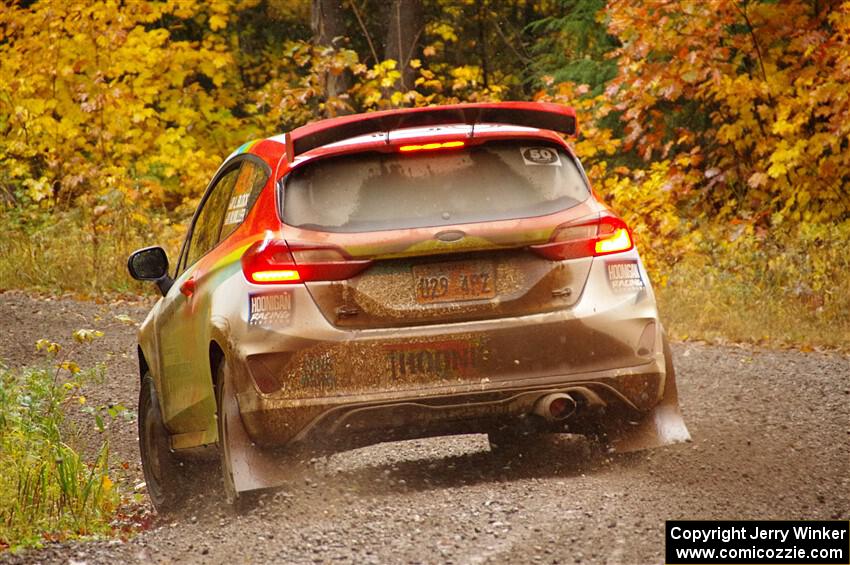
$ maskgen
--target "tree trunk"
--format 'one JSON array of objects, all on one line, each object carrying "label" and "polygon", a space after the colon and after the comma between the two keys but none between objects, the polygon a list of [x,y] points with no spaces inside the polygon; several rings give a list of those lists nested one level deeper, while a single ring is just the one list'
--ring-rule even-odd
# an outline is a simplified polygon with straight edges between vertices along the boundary
[{"label": "tree trunk", "polygon": [[481,64],[483,79],[483,85],[485,89],[489,89],[489,58],[488,49],[485,26],[486,22],[485,7],[483,0],[476,0],[476,17],[478,30],[478,36],[477,47]]},{"label": "tree trunk", "polygon": [[[312,0],[311,25],[313,36],[313,43],[318,47],[331,47],[340,48],[339,41],[335,42],[335,38],[346,37],[345,21],[343,17],[343,0]],[[325,86],[328,97],[336,97],[344,93],[350,88],[352,80],[350,72],[344,72],[338,75],[327,73],[324,78]]]},{"label": "tree trunk", "polygon": [[421,0],[392,0],[389,7],[384,58],[397,60],[401,76],[399,88],[410,89],[414,87],[414,82],[418,71],[410,66],[410,60],[421,57],[420,39],[424,30],[424,14]]}]

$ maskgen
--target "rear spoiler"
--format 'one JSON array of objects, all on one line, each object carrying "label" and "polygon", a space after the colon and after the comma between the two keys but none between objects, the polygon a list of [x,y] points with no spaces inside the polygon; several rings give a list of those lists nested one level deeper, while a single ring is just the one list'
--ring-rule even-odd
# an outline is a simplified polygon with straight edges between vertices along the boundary
[{"label": "rear spoiler", "polygon": [[487,123],[506,124],[551,130],[571,136],[576,135],[577,129],[576,115],[573,108],[552,103],[534,102],[501,102],[497,103],[475,103],[400,109],[344,116],[320,121],[297,128],[285,135],[287,160],[291,162],[296,156],[318,147],[358,136],[390,131],[401,128],[457,124],[473,125]]}]

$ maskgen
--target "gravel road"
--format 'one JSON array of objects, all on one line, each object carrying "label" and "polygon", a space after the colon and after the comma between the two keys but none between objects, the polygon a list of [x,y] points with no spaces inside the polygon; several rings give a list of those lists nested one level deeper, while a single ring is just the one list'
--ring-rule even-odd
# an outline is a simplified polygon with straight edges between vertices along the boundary
[{"label": "gravel road", "polygon": [[[485,436],[464,436],[387,444],[299,462],[286,489],[261,497],[251,511],[240,516],[216,504],[217,484],[211,481],[210,494],[170,520],[157,519],[151,528],[128,541],[56,544],[24,555],[0,554],[0,563],[328,563],[663,563],[665,519],[850,519],[850,358],[836,354],[806,353],[688,342],[673,344],[682,408],[694,440],[690,443],[638,454],[610,457],[596,453],[582,438],[556,438],[545,451],[516,461],[490,453]],[[36,362],[33,342],[42,337],[70,344],[72,330],[83,327],[103,330],[106,336],[75,356],[82,365],[103,361],[108,366],[106,383],[88,392],[89,403],[121,402],[134,408],[139,385],[135,364],[134,327],[120,316],[141,321],[149,305],[143,302],[95,303],[64,299],[44,300],[9,291],[0,295],[0,360],[13,367]],[[115,426],[111,433],[116,460],[130,462],[130,476],[140,477],[134,421]]]}]

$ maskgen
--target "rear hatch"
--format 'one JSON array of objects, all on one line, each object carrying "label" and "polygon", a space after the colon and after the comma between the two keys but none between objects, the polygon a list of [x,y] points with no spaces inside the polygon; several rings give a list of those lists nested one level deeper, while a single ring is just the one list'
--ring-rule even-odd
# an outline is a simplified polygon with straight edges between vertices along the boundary
[{"label": "rear hatch", "polygon": [[[314,300],[328,321],[337,327],[362,329],[410,326],[528,315],[568,308],[577,301],[587,279],[591,258],[555,262],[530,251],[529,246],[548,243],[558,227],[575,222],[591,213],[589,189],[572,155],[548,140],[524,139],[491,141],[445,147],[413,145],[311,160],[293,170],[286,179],[281,200],[286,239],[292,248],[336,249],[347,260],[370,261],[368,268],[345,280],[305,282]],[[310,257],[310,252],[294,254],[296,263]]]}]

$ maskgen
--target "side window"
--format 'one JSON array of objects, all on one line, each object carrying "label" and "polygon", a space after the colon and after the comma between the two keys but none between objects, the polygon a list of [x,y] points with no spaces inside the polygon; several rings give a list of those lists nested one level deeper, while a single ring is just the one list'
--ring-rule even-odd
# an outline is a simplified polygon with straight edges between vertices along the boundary
[{"label": "side window", "polygon": [[245,159],[235,181],[235,185],[227,207],[220,235],[218,241],[222,240],[232,233],[240,225],[258,197],[267,180],[268,175],[263,167]]},{"label": "side window", "polygon": [[217,244],[219,239],[222,223],[232,191],[240,171],[239,167],[223,175],[214,187],[203,205],[194,226],[188,251],[188,258],[185,265],[188,266],[193,264]]}]

